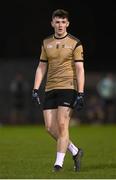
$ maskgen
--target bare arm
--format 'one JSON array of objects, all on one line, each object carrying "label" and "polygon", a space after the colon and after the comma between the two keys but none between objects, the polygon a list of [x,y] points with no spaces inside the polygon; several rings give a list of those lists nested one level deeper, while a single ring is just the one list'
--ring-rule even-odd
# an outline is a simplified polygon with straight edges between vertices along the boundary
[{"label": "bare arm", "polygon": [[75,62],[76,73],[77,83],[77,91],[80,92],[84,92],[84,86],[85,80],[84,67],[83,62]]},{"label": "bare arm", "polygon": [[42,81],[42,79],[43,79],[47,69],[47,63],[43,62],[40,61],[40,62],[37,68],[35,76],[34,87],[33,89],[38,89],[39,88]]}]

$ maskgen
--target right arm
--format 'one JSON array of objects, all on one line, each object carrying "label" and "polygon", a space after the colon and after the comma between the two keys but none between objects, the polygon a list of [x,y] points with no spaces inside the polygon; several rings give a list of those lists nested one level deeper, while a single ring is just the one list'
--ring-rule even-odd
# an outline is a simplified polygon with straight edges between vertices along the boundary
[{"label": "right arm", "polygon": [[39,89],[40,86],[45,74],[47,70],[47,66],[48,62],[47,56],[44,46],[44,41],[41,48],[41,50],[40,61],[36,71],[34,84],[34,88],[32,89]]},{"label": "right arm", "polygon": [[38,89],[40,87],[42,80],[43,79],[45,74],[47,70],[47,63],[45,62],[41,62],[41,60],[37,68],[35,75],[34,88],[32,89]]}]

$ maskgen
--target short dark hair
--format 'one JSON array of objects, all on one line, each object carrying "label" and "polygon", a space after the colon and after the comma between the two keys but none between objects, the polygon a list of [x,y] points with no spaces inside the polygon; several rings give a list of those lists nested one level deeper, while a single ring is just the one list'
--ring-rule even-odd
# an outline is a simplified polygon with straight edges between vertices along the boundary
[{"label": "short dark hair", "polygon": [[69,19],[69,13],[66,11],[62,9],[58,9],[54,11],[53,11],[52,15],[52,19],[55,17],[59,17],[64,19],[65,18]]}]

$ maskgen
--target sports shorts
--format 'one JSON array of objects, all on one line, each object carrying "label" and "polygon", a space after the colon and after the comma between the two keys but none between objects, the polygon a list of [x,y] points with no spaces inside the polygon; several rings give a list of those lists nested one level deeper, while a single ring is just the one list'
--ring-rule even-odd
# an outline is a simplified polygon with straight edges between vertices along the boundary
[{"label": "sports shorts", "polygon": [[55,89],[53,90],[52,90],[45,92],[45,96],[44,100],[43,107],[44,110],[49,109],[55,109],[59,107],[57,106],[63,106],[73,108],[73,105],[77,95],[77,91],[72,89]]}]

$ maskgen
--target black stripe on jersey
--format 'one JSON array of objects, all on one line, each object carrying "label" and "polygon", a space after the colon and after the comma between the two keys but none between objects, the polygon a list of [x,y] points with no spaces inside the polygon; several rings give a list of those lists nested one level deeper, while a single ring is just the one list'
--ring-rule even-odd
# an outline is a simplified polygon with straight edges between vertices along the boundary
[{"label": "black stripe on jersey", "polygon": [[72,39],[77,41],[77,44],[80,40],[79,39],[69,33],[68,32],[68,36]]},{"label": "black stripe on jersey", "polygon": [[78,42],[77,42],[75,46],[73,52],[78,46],[82,45],[81,41],[80,41]]},{"label": "black stripe on jersey", "polygon": [[61,37],[57,37],[54,35],[55,40],[56,39],[63,39],[69,35],[67,33],[65,36],[60,38]]},{"label": "black stripe on jersey", "polygon": [[84,60],[74,60],[74,62],[84,62]]},{"label": "black stripe on jersey", "polygon": [[40,59],[40,62],[48,63],[48,60],[44,60]]}]

